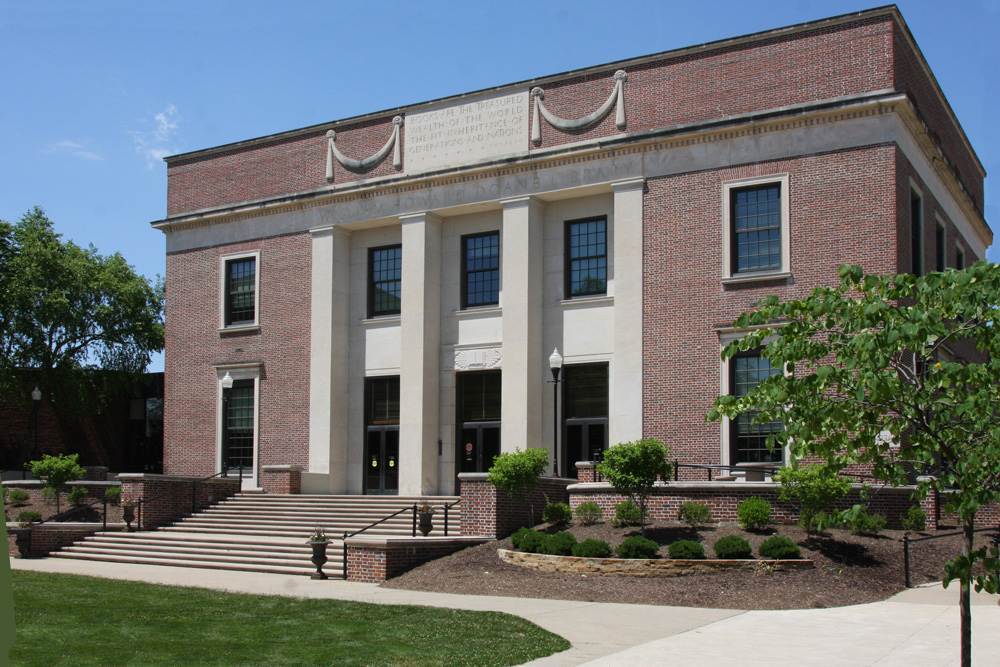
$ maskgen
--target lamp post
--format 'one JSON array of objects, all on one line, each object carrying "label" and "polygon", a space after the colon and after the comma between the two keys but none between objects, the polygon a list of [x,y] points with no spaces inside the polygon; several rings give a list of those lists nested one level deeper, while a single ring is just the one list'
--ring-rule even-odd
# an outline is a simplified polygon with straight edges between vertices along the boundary
[{"label": "lamp post", "polygon": [[223,393],[222,428],[221,440],[222,448],[222,477],[228,477],[229,461],[228,432],[228,408],[230,392],[234,382],[228,370],[221,381]]},{"label": "lamp post", "polygon": [[33,402],[32,417],[32,427],[34,434],[34,460],[39,460],[38,437],[38,415],[40,403],[42,396],[40,389],[36,386],[31,393]]},{"label": "lamp post", "polygon": [[559,477],[559,440],[558,436],[559,426],[558,397],[558,385],[560,381],[560,374],[563,362],[563,358],[559,353],[558,348],[554,348],[553,352],[549,358],[549,364],[552,374],[553,379],[549,382],[553,384],[554,409],[553,416],[553,442],[554,460],[553,475]]}]

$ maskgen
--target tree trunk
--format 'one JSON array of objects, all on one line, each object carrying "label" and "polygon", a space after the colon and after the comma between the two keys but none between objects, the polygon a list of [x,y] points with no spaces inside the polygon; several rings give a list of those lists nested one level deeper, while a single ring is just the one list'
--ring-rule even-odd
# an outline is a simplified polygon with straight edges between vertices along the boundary
[{"label": "tree trunk", "polygon": [[[971,667],[972,663],[971,632],[971,588],[972,574],[971,570],[961,578],[960,607],[961,629],[961,661],[962,667]],[[974,515],[964,521],[964,548],[966,555],[973,551],[974,531]]]}]

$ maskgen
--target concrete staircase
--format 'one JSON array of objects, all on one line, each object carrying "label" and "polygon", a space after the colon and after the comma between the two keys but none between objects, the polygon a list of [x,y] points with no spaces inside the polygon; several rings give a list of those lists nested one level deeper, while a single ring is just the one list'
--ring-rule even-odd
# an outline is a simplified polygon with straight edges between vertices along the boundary
[{"label": "concrete staircase", "polygon": [[[342,577],[343,545],[340,537],[345,533],[353,533],[403,508],[425,499],[436,508],[457,501],[456,497],[350,496],[312,495],[239,494],[160,529],[140,532],[101,532],[54,553],[52,557],[305,575],[315,570],[310,561],[312,552],[306,541],[318,525],[323,527],[331,541],[327,551],[328,561],[323,570],[331,577]],[[410,536],[412,532],[412,512],[405,512],[365,532],[366,536]],[[460,508],[460,504],[448,512],[449,535],[460,534]],[[444,513],[440,511],[434,516],[434,535],[443,535]]]}]

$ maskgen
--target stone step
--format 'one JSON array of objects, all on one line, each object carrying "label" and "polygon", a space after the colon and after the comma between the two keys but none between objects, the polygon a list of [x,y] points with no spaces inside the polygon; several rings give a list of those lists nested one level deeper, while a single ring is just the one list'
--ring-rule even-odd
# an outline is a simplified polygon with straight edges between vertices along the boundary
[{"label": "stone step", "polygon": [[[112,548],[132,550],[151,549],[174,552],[180,551],[252,554],[258,553],[271,554],[289,554],[298,557],[304,554],[311,555],[311,548],[306,543],[286,542],[255,543],[249,542],[216,540],[208,541],[200,541],[157,539],[125,540],[108,537],[92,537],[76,543],[70,549],[78,547],[91,548]],[[329,549],[341,550],[341,541],[330,543]]]},{"label": "stone step", "polygon": [[[52,553],[52,557],[74,558],[112,562],[160,565],[230,570],[269,573],[304,575],[316,570],[310,562],[307,567],[283,565],[272,562],[262,565],[247,564],[224,561],[203,561],[170,557],[166,558],[144,557],[136,557],[126,554],[104,554],[68,553],[64,551]],[[322,569],[331,578],[337,578],[342,576],[342,570],[334,558]]]},{"label": "stone step", "polygon": [[[307,569],[312,566],[310,560],[311,552],[291,555],[281,552],[262,553],[234,551],[217,549],[213,550],[196,550],[180,551],[158,547],[154,549],[143,548],[124,549],[119,545],[94,545],[82,544],[66,547],[61,553],[100,555],[127,555],[137,558],[181,559],[185,560],[258,565],[273,564],[289,567],[301,567]],[[328,557],[335,555],[328,550]],[[336,553],[342,557],[342,550]]]}]

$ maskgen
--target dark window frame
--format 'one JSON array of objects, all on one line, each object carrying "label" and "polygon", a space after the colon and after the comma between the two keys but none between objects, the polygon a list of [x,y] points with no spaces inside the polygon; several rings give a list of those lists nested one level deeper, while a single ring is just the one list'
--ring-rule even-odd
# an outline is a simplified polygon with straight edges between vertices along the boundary
[{"label": "dark window frame", "polygon": [[[784,183],[780,180],[738,187],[734,187],[729,190],[729,200],[728,204],[730,220],[729,224],[730,244],[730,275],[734,277],[757,274],[779,272],[786,269],[783,265],[783,234],[788,233],[782,229],[785,212],[782,208],[782,204]],[[764,226],[757,226],[750,230],[739,230],[740,220],[747,216],[739,216],[739,207],[750,205],[739,201],[740,195],[752,192],[762,192],[775,189],[775,197],[767,199],[764,203],[775,203],[777,207],[775,223]],[[777,240],[768,238],[766,242],[768,246],[776,245],[776,250],[769,250],[766,254],[769,262],[763,266],[759,264],[751,268],[740,268],[741,250],[741,237],[772,231],[777,232]],[[758,258],[763,256],[759,251],[751,257]],[[761,243],[758,239],[754,245],[759,248]],[[774,213],[768,212],[768,217]],[[753,217],[760,217],[759,213]],[[753,202],[754,205],[762,202]]]},{"label": "dark window frame", "polygon": [[[401,284],[402,244],[392,244],[368,248],[367,313],[369,318],[397,315],[401,314]],[[398,251],[398,266],[399,278],[384,280],[376,280],[376,257],[377,253],[392,250]],[[376,292],[380,286],[390,283],[398,283],[398,291],[395,295],[400,304],[398,308],[388,308],[382,307],[376,310]]]},{"label": "dark window frame", "polygon": [[[257,322],[258,308],[257,279],[257,257],[254,255],[226,258],[223,264],[224,275],[223,298],[223,323],[225,327],[251,326]],[[243,264],[250,264],[249,280],[250,290],[234,291],[234,283],[233,268]],[[249,309],[244,304],[237,308],[237,300],[245,299],[248,295],[251,303]],[[242,278],[241,282],[245,284],[247,278]]]},{"label": "dark window frame", "polygon": [[[566,299],[570,299],[591,296],[607,295],[609,231],[607,221],[607,216],[597,216],[583,219],[569,220],[564,223],[564,293]],[[581,235],[572,232],[575,226],[586,225],[592,223],[603,223],[603,253],[595,253],[573,258],[574,240]],[[588,274],[588,279],[595,280],[601,287],[588,290],[582,290],[574,292],[574,287],[577,283],[573,278],[576,263],[597,260],[599,266],[598,270],[604,277],[591,278]],[[602,245],[599,241],[596,245]]]},{"label": "dark window frame", "polygon": [[964,270],[966,267],[966,254],[964,250],[961,246],[956,246],[956,257],[955,268],[958,270]]},{"label": "dark window frame", "polygon": [[[400,416],[400,376],[371,376],[364,378],[364,416],[365,426],[375,426],[398,425]],[[375,400],[384,400],[387,410],[383,415],[373,415]],[[377,398],[375,394],[380,389],[383,395]],[[393,404],[395,408],[395,415],[393,415]]]},{"label": "dark window frame", "polygon": [[[748,411],[737,417],[729,420],[729,441],[730,465],[738,465],[742,463],[774,463],[781,464],[784,460],[784,451],[779,447],[769,452],[763,442],[769,434],[776,431],[766,429],[772,424],[780,423],[775,420],[766,424],[753,424],[753,420],[758,411]],[[771,368],[767,378],[782,371],[770,365],[770,361],[762,355],[762,348],[757,349],[741,352],[733,356],[728,363],[729,395],[736,396],[745,395],[738,393],[737,375],[739,360],[744,359],[766,359]],[[740,425],[749,422],[757,433],[745,436],[739,434]],[[741,447],[741,440],[752,438],[757,438],[760,444],[756,448]],[[741,456],[742,451],[754,451],[760,453],[755,461],[752,456],[744,460]]]},{"label": "dark window frame", "polygon": [[[585,449],[593,451],[595,448],[589,440],[589,426],[603,426],[604,441],[601,445],[601,454],[609,448],[610,382],[610,368],[607,362],[598,363],[568,364],[563,367],[563,375],[560,381],[562,385],[559,419],[561,423],[560,454],[560,467],[565,469],[565,474],[573,479],[577,476],[576,461],[570,459],[568,441],[570,427],[580,427],[586,441],[581,445]],[[573,413],[581,416],[567,417],[570,412],[573,377],[576,373],[603,366],[605,384],[606,398],[604,404],[604,409],[588,414]]]},{"label": "dark window frame", "polygon": [[923,252],[924,248],[923,239],[923,199],[920,193],[911,188],[910,193],[910,242],[911,264],[911,274],[918,277],[923,275]]},{"label": "dark window frame", "polygon": [[[465,309],[499,305],[500,273],[500,233],[498,230],[466,235],[461,236],[461,308]],[[495,266],[488,268],[469,269],[469,243],[476,240],[495,237],[495,244],[489,244],[496,247]],[[470,294],[469,285],[471,276],[482,276],[488,274],[493,274],[489,281],[493,286],[486,298],[476,298],[470,304]],[[484,293],[488,290],[475,290],[472,294]]]},{"label": "dark window frame", "polygon": [[[227,409],[224,415],[225,443],[228,451],[223,453],[229,470],[239,470],[241,462],[243,470],[252,470],[254,462],[254,444],[257,423],[256,404],[256,378],[235,379],[225,402]],[[243,451],[238,455],[234,455],[234,450]],[[249,416],[239,412],[249,410]]]},{"label": "dark window frame", "polygon": [[939,220],[935,226],[935,265],[936,271],[941,272],[946,270],[947,244],[947,235],[944,223]]}]

